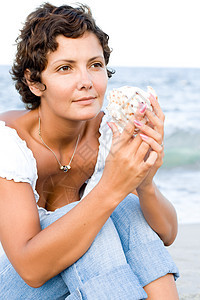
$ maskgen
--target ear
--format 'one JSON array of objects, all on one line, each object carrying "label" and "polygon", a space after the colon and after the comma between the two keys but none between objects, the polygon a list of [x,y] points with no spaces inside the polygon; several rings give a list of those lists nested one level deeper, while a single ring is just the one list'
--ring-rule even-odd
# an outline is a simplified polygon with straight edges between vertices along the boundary
[{"label": "ear", "polygon": [[26,84],[27,84],[31,92],[35,95],[39,97],[41,97],[43,93],[46,89],[46,86],[43,84],[39,82],[34,82],[30,80],[30,73],[31,73],[29,69],[26,69],[24,73],[24,76],[26,80]]}]

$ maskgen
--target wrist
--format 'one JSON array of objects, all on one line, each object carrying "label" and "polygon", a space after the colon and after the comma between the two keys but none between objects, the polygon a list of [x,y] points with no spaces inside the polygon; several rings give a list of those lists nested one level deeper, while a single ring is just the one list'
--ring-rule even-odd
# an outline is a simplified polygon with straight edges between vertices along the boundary
[{"label": "wrist", "polygon": [[150,194],[154,194],[155,192],[155,185],[153,181],[150,182],[145,184],[143,184],[139,185],[136,190],[138,194],[139,195],[146,194],[146,193]]},{"label": "wrist", "polygon": [[96,187],[97,188],[97,192],[100,196],[101,194],[102,201],[106,201],[106,202],[111,208],[114,207],[114,210],[117,206],[127,195],[126,195],[121,191],[123,190],[117,190],[116,187],[113,187],[102,177]]}]

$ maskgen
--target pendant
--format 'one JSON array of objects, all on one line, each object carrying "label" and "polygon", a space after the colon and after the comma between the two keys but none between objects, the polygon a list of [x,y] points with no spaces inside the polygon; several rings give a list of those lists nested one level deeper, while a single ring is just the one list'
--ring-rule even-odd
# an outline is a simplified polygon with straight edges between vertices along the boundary
[{"label": "pendant", "polygon": [[71,167],[72,166],[68,165],[64,166],[66,165],[64,165],[60,167],[60,169],[67,173],[69,169],[70,171]]}]

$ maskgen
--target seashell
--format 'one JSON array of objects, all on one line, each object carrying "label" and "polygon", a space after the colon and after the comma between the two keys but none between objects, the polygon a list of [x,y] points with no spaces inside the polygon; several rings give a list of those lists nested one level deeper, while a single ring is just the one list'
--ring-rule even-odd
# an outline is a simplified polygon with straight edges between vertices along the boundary
[{"label": "seashell", "polygon": [[[146,103],[148,109],[152,111],[152,107],[149,98],[150,94],[151,94],[157,99],[157,95],[155,91],[152,87],[148,86],[147,88],[147,92],[137,87],[126,86],[122,86],[124,87],[117,88],[110,91],[107,98],[108,100],[108,104],[107,109],[112,119],[116,124],[120,132],[122,132],[124,128],[130,119],[130,117],[134,115],[139,108],[141,103],[142,104]],[[141,120],[140,121],[146,124],[148,120],[147,120],[146,116]],[[135,133],[139,132],[136,128]]]}]

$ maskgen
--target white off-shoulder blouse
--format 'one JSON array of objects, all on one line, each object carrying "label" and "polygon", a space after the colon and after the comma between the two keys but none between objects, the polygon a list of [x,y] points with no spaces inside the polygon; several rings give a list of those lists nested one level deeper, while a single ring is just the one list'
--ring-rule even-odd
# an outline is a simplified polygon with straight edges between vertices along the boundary
[{"label": "white off-shoulder blouse", "polygon": [[[39,196],[36,190],[36,184],[38,176],[37,169],[37,164],[32,152],[28,147],[25,141],[20,138],[16,130],[7,126],[4,121],[0,121],[0,177],[5,178],[8,180],[13,180],[16,182],[25,182],[30,184],[33,190],[36,201],[37,203],[39,199]],[[102,175],[105,162],[107,155],[108,155],[112,140],[112,133],[106,122],[108,122],[110,118],[106,112],[104,116],[103,116],[99,131],[101,135],[99,139],[99,151],[96,164],[94,173],[88,181],[84,192],[82,198],[88,194],[94,187],[99,181]]]}]

